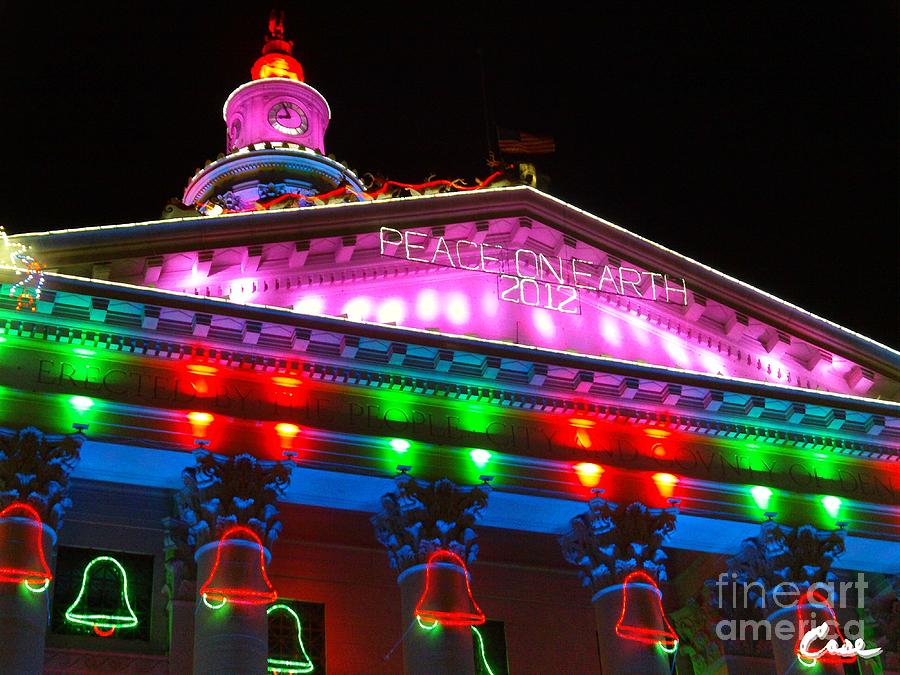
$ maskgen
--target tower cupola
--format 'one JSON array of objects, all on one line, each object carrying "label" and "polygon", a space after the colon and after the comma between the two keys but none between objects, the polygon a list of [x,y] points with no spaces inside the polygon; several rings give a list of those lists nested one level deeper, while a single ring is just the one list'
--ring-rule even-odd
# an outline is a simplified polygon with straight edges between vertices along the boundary
[{"label": "tower cupola", "polygon": [[272,13],[269,20],[269,30],[261,55],[250,70],[253,79],[234,90],[226,100],[223,113],[227,131],[227,154],[198,172],[185,189],[184,203],[197,205],[212,201],[231,211],[254,210],[258,202],[287,194],[312,197],[345,186],[352,192],[362,192],[363,186],[354,173],[325,154],[324,138],[330,118],[330,109],[323,95],[305,82],[303,67],[293,55],[293,42],[285,39],[283,16]]}]

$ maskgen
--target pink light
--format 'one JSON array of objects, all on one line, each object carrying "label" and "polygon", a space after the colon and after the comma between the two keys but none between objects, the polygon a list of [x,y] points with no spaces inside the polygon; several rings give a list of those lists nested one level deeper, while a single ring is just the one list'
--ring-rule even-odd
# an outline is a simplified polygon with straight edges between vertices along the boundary
[{"label": "pink light", "polygon": [[434,289],[423,289],[417,294],[415,309],[418,318],[425,321],[431,321],[437,318],[439,311],[439,295]]},{"label": "pink light", "polygon": [[325,301],[323,297],[318,295],[312,295],[310,296],[305,296],[295,303],[293,309],[297,312],[316,315],[324,313],[325,305]]},{"label": "pink light", "polygon": [[372,302],[368,297],[362,296],[357,296],[347,302],[343,307],[341,313],[346,315],[350,320],[357,321],[366,320],[372,311]]},{"label": "pink light", "polygon": [[234,279],[231,283],[229,295],[230,301],[237,303],[246,303],[254,293],[254,287],[256,280],[252,278],[242,278],[240,279]]},{"label": "pink light", "polygon": [[663,341],[663,346],[668,355],[681,367],[686,367],[690,365],[690,355],[680,340],[665,337],[661,340]]},{"label": "pink light", "polygon": [[401,324],[406,316],[406,305],[403,299],[399,298],[391,298],[382,302],[377,311],[377,322],[385,324],[390,323]]},{"label": "pink light", "polygon": [[483,294],[481,300],[481,310],[486,316],[493,317],[497,314],[500,303],[495,289],[489,289]]},{"label": "pink light", "polygon": [[467,297],[463,293],[455,292],[450,295],[446,309],[447,315],[450,322],[456,325],[466,324],[470,317],[470,310]]},{"label": "pink light", "polygon": [[549,338],[555,337],[556,332],[556,326],[550,313],[543,309],[537,309],[532,312],[534,326],[542,336]]},{"label": "pink light", "polygon": [[601,332],[606,342],[618,347],[621,346],[622,340],[621,328],[617,320],[609,316],[604,316],[600,318]]}]

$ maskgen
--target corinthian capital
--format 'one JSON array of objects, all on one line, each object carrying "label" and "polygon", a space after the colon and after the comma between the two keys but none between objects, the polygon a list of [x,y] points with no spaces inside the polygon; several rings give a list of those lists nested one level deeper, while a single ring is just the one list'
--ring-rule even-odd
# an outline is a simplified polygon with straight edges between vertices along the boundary
[{"label": "corinthian capital", "polygon": [[47,435],[32,426],[16,431],[0,429],[0,508],[17,501],[26,502],[36,509],[43,522],[58,531],[66,510],[72,505],[69,496],[69,479],[80,457],[80,449],[85,439],[81,432],[68,435]]},{"label": "corinthian capital", "polygon": [[485,485],[473,486],[460,486],[446,478],[431,483],[415,479],[402,473],[395,478],[396,489],[382,497],[382,510],[371,519],[378,539],[388,550],[392,567],[400,573],[412,565],[425,563],[429,555],[437,549],[447,549],[458,555],[469,564],[475,560],[479,548],[475,541],[477,536],[472,527],[487,503],[489,487]]},{"label": "corinthian capital", "polygon": [[651,509],[638,502],[620,507],[597,496],[589,501],[589,510],[570,520],[570,529],[560,540],[565,560],[579,567],[583,585],[595,592],[616,583],[621,583],[629,573],[640,570],[645,572],[658,581],[666,580],[664,561],[667,557],[661,548],[663,541],[675,528],[676,513],[675,509]]}]

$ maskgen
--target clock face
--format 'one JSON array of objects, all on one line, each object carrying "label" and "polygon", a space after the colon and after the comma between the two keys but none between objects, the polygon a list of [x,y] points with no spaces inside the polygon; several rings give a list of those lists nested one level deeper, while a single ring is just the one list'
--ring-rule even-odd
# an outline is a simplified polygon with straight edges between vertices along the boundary
[{"label": "clock face", "polygon": [[296,136],[305,133],[308,127],[308,120],[306,115],[302,109],[297,105],[289,101],[282,101],[275,104],[270,110],[268,114],[268,120],[272,127],[281,133],[288,135]]}]

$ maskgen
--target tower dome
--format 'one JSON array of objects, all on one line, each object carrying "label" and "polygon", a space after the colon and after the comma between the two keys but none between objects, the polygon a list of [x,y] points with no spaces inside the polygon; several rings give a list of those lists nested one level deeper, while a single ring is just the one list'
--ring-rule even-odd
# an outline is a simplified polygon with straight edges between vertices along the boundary
[{"label": "tower dome", "polygon": [[231,211],[254,210],[259,202],[287,195],[311,197],[345,187],[350,194],[364,191],[359,178],[346,167],[325,155],[324,137],[330,118],[330,109],[324,96],[306,82],[301,64],[293,55],[293,42],[285,39],[283,15],[272,12],[269,21],[269,30],[261,54],[251,69],[252,79],[234,90],[226,100],[223,113],[227,131],[227,154],[204,168],[192,177],[184,193],[184,204],[198,206],[211,201]]}]

